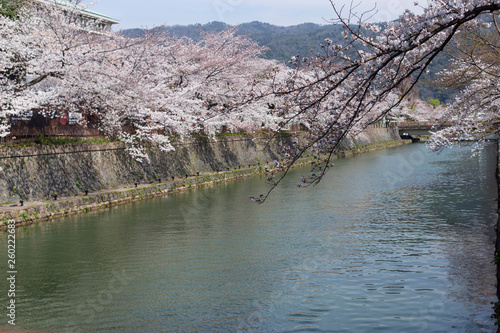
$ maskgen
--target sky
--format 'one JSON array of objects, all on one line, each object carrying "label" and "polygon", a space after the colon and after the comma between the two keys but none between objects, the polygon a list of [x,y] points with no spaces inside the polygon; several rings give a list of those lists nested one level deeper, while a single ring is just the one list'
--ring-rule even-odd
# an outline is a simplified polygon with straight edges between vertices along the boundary
[{"label": "sky", "polygon": [[[308,22],[323,24],[328,24],[335,15],[329,0],[140,0],[98,0],[90,9],[118,20],[120,24],[114,27],[114,30],[134,28],[150,28],[161,25],[174,25],[203,24],[215,21],[219,21],[234,25],[255,21],[259,21],[282,26],[288,26]],[[415,0],[380,0],[377,5],[377,11],[370,21],[378,22],[396,19],[404,10],[409,9],[417,13],[422,10],[414,5]],[[357,9],[358,14],[374,8],[376,3],[374,0],[362,0]],[[341,7],[343,3],[349,5],[351,1],[343,0],[335,0],[335,5]]]}]

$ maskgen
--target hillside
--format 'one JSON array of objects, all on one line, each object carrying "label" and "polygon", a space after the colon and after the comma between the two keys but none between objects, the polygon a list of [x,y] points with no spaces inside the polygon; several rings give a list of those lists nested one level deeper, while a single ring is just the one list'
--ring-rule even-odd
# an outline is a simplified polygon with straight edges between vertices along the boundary
[{"label": "hillside", "polygon": [[[298,25],[286,27],[272,25],[267,23],[255,22],[251,22],[242,24],[238,26],[238,34],[248,35],[261,45],[268,47],[269,49],[265,55],[266,58],[287,62],[293,56],[299,54],[303,56],[311,55],[310,48],[316,52],[320,49],[320,45],[324,42],[325,38],[330,38],[336,43],[342,43],[343,40],[340,33],[342,30],[340,25],[321,25],[310,23],[305,23]],[[209,32],[219,31],[233,27],[221,22],[212,22],[204,25],[172,26],[168,26],[164,28],[173,36],[185,36],[194,40],[199,40],[202,31]],[[123,31],[124,35],[135,37],[140,36],[145,32],[140,29],[131,29]]]},{"label": "hillside", "polygon": [[[307,57],[320,51],[321,45],[326,38],[330,38],[334,44],[342,44],[344,40],[341,33],[343,29],[341,25],[322,25],[311,23],[305,23],[298,25],[285,27],[254,21],[255,22],[245,23],[238,26],[238,34],[248,35],[261,45],[266,46],[268,49],[264,57],[268,59],[274,59],[287,64],[291,57],[298,55]],[[219,31],[233,27],[221,22],[213,22],[202,25],[201,24],[182,26],[178,25],[164,27],[173,36],[185,36],[194,40],[199,40],[202,31],[209,32]],[[447,91],[437,90],[422,82],[418,86],[420,97],[424,100],[428,100],[432,98],[436,98],[443,102],[450,102],[451,94]],[[439,72],[447,66],[449,60],[445,55],[440,55],[433,62],[430,67],[430,77],[423,81],[429,81],[435,73]],[[141,29],[131,29],[122,31],[125,35],[133,37],[141,36],[145,32]]]}]

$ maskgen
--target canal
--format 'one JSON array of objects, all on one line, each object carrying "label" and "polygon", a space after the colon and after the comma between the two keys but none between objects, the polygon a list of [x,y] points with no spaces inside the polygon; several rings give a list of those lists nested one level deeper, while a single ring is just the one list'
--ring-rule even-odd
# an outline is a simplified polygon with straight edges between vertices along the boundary
[{"label": "canal", "polygon": [[[295,169],[263,206],[250,203],[248,196],[265,192],[268,187],[260,177],[214,186],[39,224],[17,230],[17,260],[16,327],[45,332],[475,332],[495,332],[491,301],[496,301],[494,250],[497,201],[495,172],[496,156],[495,145],[489,145],[472,158],[470,148],[454,148],[439,155],[427,151],[423,144],[413,144],[365,154],[336,161],[333,169],[317,187],[297,188],[300,176],[309,174],[308,168]],[[7,263],[7,233],[0,235],[1,263]],[[2,278],[0,304],[7,304],[6,279]],[[2,313],[1,327],[6,328],[8,318]]]}]

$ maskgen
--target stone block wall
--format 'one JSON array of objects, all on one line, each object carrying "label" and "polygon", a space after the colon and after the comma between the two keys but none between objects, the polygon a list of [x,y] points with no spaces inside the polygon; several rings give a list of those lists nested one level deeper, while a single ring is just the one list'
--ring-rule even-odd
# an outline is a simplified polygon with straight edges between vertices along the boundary
[{"label": "stone block wall", "polygon": [[[259,163],[264,163],[279,159],[278,142],[291,142],[292,134],[284,134],[271,140],[268,135],[252,136],[229,136],[217,137],[216,141],[210,138],[202,137],[175,143],[176,151],[164,152],[150,146],[147,150],[151,162],[139,163],[132,158],[123,143],[111,143],[59,146],[42,146],[19,148],[0,148],[0,204],[6,204],[10,202],[18,202],[20,198],[26,200],[49,199],[56,193],[59,197],[77,195],[85,190],[94,191],[106,189],[115,189],[121,186],[137,183],[143,184],[157,182],[161,179],[169,179],[173,176],[177,178],[220,170],[235,169]],[[347,150],[358,149],[365,146],[400,141],[397,130],[390,128],[370,128],[354,138],[347,138],[341,148]]]}]

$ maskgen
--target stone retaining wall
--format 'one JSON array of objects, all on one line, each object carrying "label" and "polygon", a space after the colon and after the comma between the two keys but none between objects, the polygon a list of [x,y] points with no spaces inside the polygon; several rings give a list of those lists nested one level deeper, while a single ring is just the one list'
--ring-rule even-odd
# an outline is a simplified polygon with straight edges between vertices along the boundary
[{"label": "stone retaining wall", "polygon": [[13,207],[4,208],[0,213],[1,229],[5,228],[6,221],[11,220],[15,220],[17,226],[26,225],[38,221],[81,213],[139,200],[146,198],[158,196],[183,190],[221,182],[230,181],[244,178],[253,175],[261,173],[262,167],[252,167],[241,170],[236,170],[218,173],[190,177],[162,183],[134,186],[127,188],[122,188],[115,190],[104,190],[89,194],[70,197],[64,197],[57,200],[53,200],[30,202],[23,206],[17,205]]},{"label": "stone retaining wall", "polygon": [[[21,199],[27,201],[39,199],[50,199],[56,194],[60,196],[72,196],[87,190],[91,192],[106,189],[112,189],[129,184],[157,182],[162,179],[183,177],[199,173],[214,172],[248,166],[280,159],[278,142],[289,143],[293,138],[293,134],[284,134],[271,140],[269,136],[236,136],[218,137],[217,141],[204,137],[184,142],[175,143],[175,151],[163,152],[156,148],[147,148],[147,152],[150,157],[150,162],[139,163],[130,156],[123,143],[111,143],[59,146],[43,146],[20,148],[0,148],[0,204],[16,203]],[[346,139],[341,148],[347,151],[375,144],[381,144],[400,140],[396,129],[371,128],[356,137]]]},{"label": "stone retaining wall", "polygon": [[[14,219],[20,225],[36,221],[100,208],[153,196],[161,195],[195,186],[237,179],[261,173],[264,166],[279,158],[278,149],[278,142],[287,142],[294,138],[288,133],[270,141],[268,136],[233,136],[217,138],[217,142],[204,138],[176,144],[176,151],[167,153],[161,152],[157,149],[147,149],[152,162],[140,164],[127,153],[125,145],[118,143],[66,146],[50,146],[0,149],[0,222]],[[343,157],[367,151],[403,144],[396,129],[371,128],[356,137],[345,140],[337,157]],[[307,163],[311,160],[306,157],[300,163]],[[22,208],[19,203],[21,197],[25,204]],[[84,190],[90,191],[88,196],[83,195]],[[54,194],[58,194],[58,200],[53,199]]]}]

